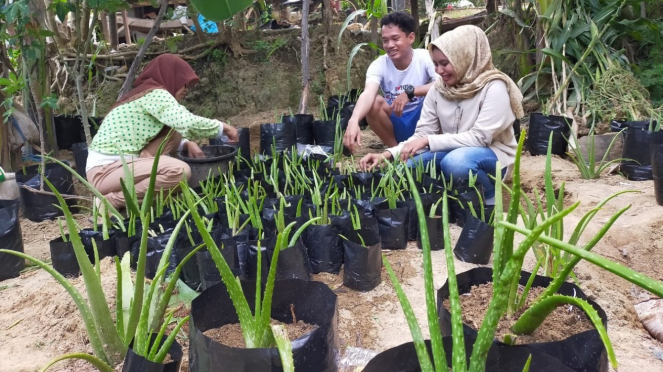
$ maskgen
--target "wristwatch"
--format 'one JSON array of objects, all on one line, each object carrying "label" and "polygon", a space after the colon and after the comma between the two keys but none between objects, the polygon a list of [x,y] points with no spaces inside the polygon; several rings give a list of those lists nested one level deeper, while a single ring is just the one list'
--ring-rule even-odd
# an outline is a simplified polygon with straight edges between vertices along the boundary
[{"label": "wristwatch", "polygon": [[409,84],[404,84],[406,85],[402,85],[403,92],[404,91],[407,95],[409,100],[411,101],[413,100],[415,96],[414,91],[415,90],[414,86]]}]

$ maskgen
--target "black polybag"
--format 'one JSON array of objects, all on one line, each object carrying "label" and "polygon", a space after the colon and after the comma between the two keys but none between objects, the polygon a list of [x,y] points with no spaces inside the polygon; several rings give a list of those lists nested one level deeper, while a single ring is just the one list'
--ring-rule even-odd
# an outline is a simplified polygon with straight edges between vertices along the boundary
[{"label": "black polybag", "polygon": [[[569,337],[561,341],[529,344],[518,346],[508,346],[496,341],[501,347],[509,348],[526,348],[544,353],[553,358],[558,360],[572,370],[582,372],[608,372],[607,354],[605,347],[597,331],[593,329]],[[492,283],[493,277],[492,269],[479,267],[456,275],[459,293],[461,294],[469,293],[472,287],[483,284]],[[443,335],[451,335],[451,320],[449,311],[444,307],[443,303],[449,296],[449,286],[448,281],[437,291],[438,316]],[[577,285],[569,282],[564,282],[556,294],[580,298],[588,302],[597,312],[602,321],[603,325],[607,327],[607,317],[605,311],[597,304],[588,298]],[[549,286],[553,279],[548,277],[536,275],[531,288]],[[465,323],[462,328],[466,336],[476,337],[479,332]],[[520,275],[519,285],[525,286],[532,274],[523,270]]]},{"label": "black polybag", "polygon": [[103,231],[95,231],[91,229],[82,229],[79,234],[80,237],[86,252],[92,262],[94,259],[94,247],[92,241],[94,240],[100,260],[107,257],[117,256],[116,241],[115,236],[116,232],[113,230],[109,230],[109,239],[103,240]]},{"label": "black polybag", "polygon": [[329,120],[327,121],[315,121],[311,124],[314,139],[317,146],[324,146],[329,147],[333,149],[334,147],[336,136],[336,121]]},{"label": "black polybag", "polygon": [[50,241],[49,243],[51,259],[53,268],[59,273],[65,276],[77,276],[81,273],[79,266],[71,241],[64,242],[64,238],[60,237]]},{"label": "black polybag", "polygon": [[[37,222],[53,219],[59,216],[63,216],[63,212],[59,208],[60,204],[55,196],[34,193],[22,187],[20,191],[24,217],[32,221]],[[70,172],[60,165],[56,163],[48,163],[46,167],[44,176],[48,179],[59,193],[71,195],[75,193],[72,181],[72,176]],[[38,173],[38,165],[28,167],[24,168],[25,174],[21,171],[16,172],[16,179],[19,184],[28,186],[39,191],[41,185],[42,177]],[[74,199],[66,199],[66,204],[70,207],[76,204]],[[45,184],[44,189],[48,191],[52,190]]]},{"label": "black polybag", "polygon": [[86,142],[81,142],[79,143],[75,143],[71,146],[74,158],[76,172],[85,179],[86,177],[86,168],[88,153],[88,146]]},{"label": "black polybag", "polygon": [[465,219],[465,223],[454,249],[454,254],[462,261],[477,264],[486,264],[489,262],[493,248],[494,227],[467,213]]},{"label": "black polybag", "polygon": [[553,116],[555,115],[546,116],[540,113],[533,113],[530,117],[529,128],[527,140],[527,149],[531,155],[547,155],[548,146],[551,132],[553,133],[553,137],[551,145],[551,151],[553,155],[565,156],[567,151],[567,140],[570,136],[571,124],[571,119],[561,116]]},{"label": "black polybag", "polygon": [[[124,360],[122,372],[179,372],[183,356],[182,346],[174,339],[168,353],[171,357],[171,361],[165,364],[156,363],[148,360],[148,359],[135,353],[132,348],[133,342],[130,346]],[[151,334],[150,349],[156,340],[156,334]],[[160,344],[163,345],[168,336],[164,335],[161,340]]]},{"label": "black polybag", "polygon": [[658,204],[663,206],[663,131],[652,132],[649,138],[650,140],[650,148],[652,156],[652,174],[654,182],[654,193]]},{"label": "black polybag", "polygon": [[230,143],[227,137],[224,137],[220,139],[209,139],[209,145],[215,146],[220,145],[226,145],[238,149],[237,155],[242,157],[246,159],[249,159],[251,155],[250,152],[251,149],[250,144],[250,128],[236,128],[238,135],[238,143]]},{"label": "black polybag", "polygon": [[485,198],[482,187],[472,187],[462,186],[460,187],[454,187],[453,192],[454,199],[450,199],[449,204],[450,222],[455,222],[460,227],[464,227],[467,212],[471,211],[470,204],[479,217],[480,215],[480,209],[485,201]]},{"label": "black polybag", "polygon": [[306,246],[311,265],[312,273],[326,272],[335,274],[339,274],[343,261],[343,252],[341,239],[338,231],[332,224],[322,225],[316,225],[314,224],[307,227],[302,234],[303,236],[304,245]]},{"label": "black polybag", "polygon": [[349,288],[364,292],[371,290],[381,283],[381,278],[382,258],[380,236],[374,230],[368,229],[356,230],[346,236],[348,240],[343,239],[344,257],[344,265],[343,284]]},{"label": "black polybag", "polygon": [[377,205],[377,209],[375,213],[379,224],[380,235],[382,243],[382,249],[405,249],[408,241],[409,215],[409,207],[398,207],[394,209],[389,209],[388,202],[384,202]]},{"label": "black polybag", "polygon": [[[444,249],[444,235],[442,217],[432,217],[426,216],[426,222],[431,250],[433,251],[440,250]],[[422,242],[420,234],[417,238],[417,245],[419,249],[422,249]]]},{"label": "black polybag", "polygon": [[[218,269],[208,249],[198,250],[195,259],[199,273],[200,281],[203,290],[221,282],[221,277]],[[243,268],[241,267],[238,246],[234,239],[230,238],[228,239],[224,239],[219,243],[217,241],[217,246],[234,276],[243,279],[245,278]],[[247,262],[245,258],[243,262]]]},{"label": "black polybag", "polygon": [[297,141],[296,130],[296,126],[291,123],[271,123],[269,124],[262,124],[260,127],[260,149],[261,153],[269,155],[272,154],[272,146],[275,146],[275,151],[278,153],[286,151],[291,151],[293,146],[296,146]]},{"label": "black polybag", "polygon": [[[24,251],[19,217],[20,201],[18,200],[0,200],[0,248],[23,253]],[[20,272],[24,267],[24,259],[10,254],[0,253],[0,281],[18,276]]]},{"label": "black polybag", "polygon": [[649,137],[653,132],[647,130],[648,124],[646,128],[638,125],[633,125],[627,126],[625,133],[622,155],[623,159],[620,164],[620,172],[628,179],[634,181],[643,181],[652,179],[652,154],[651,156]]},{"label": "black polybag", "polygon": [[296,131],[297,143],[310,145],[314,144],[314,139],[311,125],[314,120],[313,115],[303,114],[296,114],[293,116],[284,116],[282,121],[285,123],[294,123],[296,126]]},{"label": "black polybag", "polygon": [[[530,371],[543,372],[574,372],[574,370],[567,367],[559,361],[543,353],[524,346],[511,346],[496,342],[489,349],[486,361],[486,371],[495,372],[521,372],[531,355]],[[363,372],[420,372],[421,370],[413,341],[384,351],[374,357],[363,370]],[[450,335],[442,338],[448,365],[452,366],[453,346],[453,339]],[[476,338],[465,336],[466,365],[469,365],[471,355]],[[429,355],[432,355],[430,340],[425,340]]]},{"label": "black polybag", "polygon": [[[319,326],[315,330],[292,342],[292,352],[296,371],[319,372],[332,372],[337,370],[336,360],[337,346],[336,326],[337,322],[337,297],[326,284],[320,282],[289,279],[275,282],[271,318],[283,322],[292,322],[293,311],[298,321]],[[207,330],[238,323],[238,318],[225,286],[221,283],[205,290],[192,302],[189,338],[190,343],[189,356],[189,372],[269,372],[282,371],[281,359],[276,348],[255,349],[232,348],[212,340],[203,334]],[[249,281],[241,281],[242,288],[250,308],[254,309],[256,283]]]},{"label": "black polybag", "polygon": [[[311,270],[311,265],[306,248],[299,239],[294,246],[279,250],[275,280],[293,279],[310,280]],[[266,281],[268,277],[269,271],[273,258],[275,246],[275,239],[269,239],[261,242],[261,281]],[[247,264],[247,273],[246,278],[249,280],[257,280],[257,260],[258,248],[257,241],[250,242]]]}]

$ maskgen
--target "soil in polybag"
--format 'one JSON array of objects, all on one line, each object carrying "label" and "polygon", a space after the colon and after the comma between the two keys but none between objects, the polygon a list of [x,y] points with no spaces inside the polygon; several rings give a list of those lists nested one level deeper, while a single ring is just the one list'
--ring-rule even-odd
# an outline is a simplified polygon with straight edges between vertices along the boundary
[{"label": "soil in polybag", "polygon": [[[0,236],[1,248],[23,253],[24,250],[19,217],[20,200],[0,200]],[[18,276],[20,272],[24,267],[25,263],[24,259],[10,254],[0,253],[0,280],[12,278]]]},{"label": "soil in polybag", "polygon": [[[59,208],[59,202],[55,196],[33,193],[26,189],[21,187],[20,191],[24,217],[32,221],[37,222],[53,219],[59,216],[63,216],[63,212]],[[48,179],[59,193],[73,195],[75,192],[72,181],[72,176],[70,172],[60,165],[56,163],[49,163],[46,167],[44,176]],[[25,167],[25,168],[16,172],[16,180],[21,185],[28,186],[39,191],[42,179],[38,173],[39,165]],[[75,205],[75,200],[66,198],[66,202],[69,207]],[[44,183],[44,189],[50,192],[50,188]]]},{"label": "soil in polybag", "polygon": [[296,146],[297,141],[296,130],[296,126],[291,123],[271,123],[269,124],[262,124],[260,127],[260,150],[262,154],[271,155],[272,153],[272,147],[274,146],[276,152],[279,153],[286,151],[292,151],[293,146]]},{"label": "soil in polybag", "polygon": [[[587,372],[608,372],[607,353],[598,333],[594,328],[566,338],[560,341],[532,343],[518,346],[509,346],[496,342],[500,345],[511,348],[524,347],[544,353],[560,361],[572,370]],[[492,282],[493,278],[492,268],[475,268],[457,275],[458,289],[461,296],[470,292],[473,287]],[[443,304],[449,296],[448,280],[437,292],[438,314],[443,335],[451,335],[451,330],[450,314]],[[572,283],[566,282],[561,287],[557,294],[579,298],[585,300],[596,310],[604,325],[607,326],[607,317],[605,311],[597,304],[586,296],[579,287]],[[532,288],[541,287],[546,287],[552,282],[552,278],[536,275],[532,284]],[[464,322],[463,329],[465,334],[475,338],[478,331]],[[520,275],[519,284],[524,287],[532,274],[523,270]]]},{"label": "soil in polybag", "polygon": [[[336,371],[337,338],[336,334],[337,314],[336,296],[326,284],[318,282],[290,279],[275,282],[271,318],[281,322],[293,323],[293,313],[298,321],[317,326],[312,332],[292,342],[293,357],[296,371],[319,372],[329,372]],[[237,314],[224,285],[216,285],[204,291],[192,302],[189,338],[190,344],[190,359],[189,372],[264,372],[283,371],[277,348],[259,349],[232,348],[212,340],[203,333],[208,330],[222,327],[225,325],[238,323]],[[251,309],[254,308],[256,282],[242,281],[242,288]]]},{"label": "soil in polybag", "polygon": [[527,149],[531,155],[547,155],[550,136],[551,131],[553,135],[551,146],[551,151],[553,155],[566,156],[568,142],[566,141],[570,137],[571,123],[571,119],[561,116],[553,116],[555,115],[546,116],[540,113],[533,113],[530,117],[529,128],[527,140]]},{"label": "soil in polybag", "polygon": [[364,292],[369,291],[376,287],[381,281],[382,255],[380,237],[374,230],[368,229],[354,230],[346,236],[347,240],[343,239],[344,257],[344,265],[343,284],[349,288]]}]

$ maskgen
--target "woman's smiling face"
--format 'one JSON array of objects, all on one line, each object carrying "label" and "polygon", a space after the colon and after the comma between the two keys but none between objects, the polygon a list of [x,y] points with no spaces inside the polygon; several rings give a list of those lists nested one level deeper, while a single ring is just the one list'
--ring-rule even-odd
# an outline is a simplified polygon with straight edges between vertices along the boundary
[{"label": "woman's smiling face", "polygon": [[459,81],[455,70],[453,66],[449,60],[440,49],[434,47],[432,53],[432,59],[435,66],[436,73],[440,75],[444,83],[448,86],[452,86],[456,85]]}]

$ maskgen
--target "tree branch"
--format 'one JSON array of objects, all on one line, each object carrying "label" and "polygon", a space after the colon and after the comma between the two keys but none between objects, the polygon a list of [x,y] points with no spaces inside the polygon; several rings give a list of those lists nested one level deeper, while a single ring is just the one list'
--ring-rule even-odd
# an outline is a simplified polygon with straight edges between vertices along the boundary
[{"label": "tree branch", "polygon": [[158,30],[168,7],[168,0],[162,0],[158,15],[152,27],[132,64],[127,74],[127,78],[120,91],[118,96],[118,100],[129,92],[133,84],[136,75],[149,46]]}]

